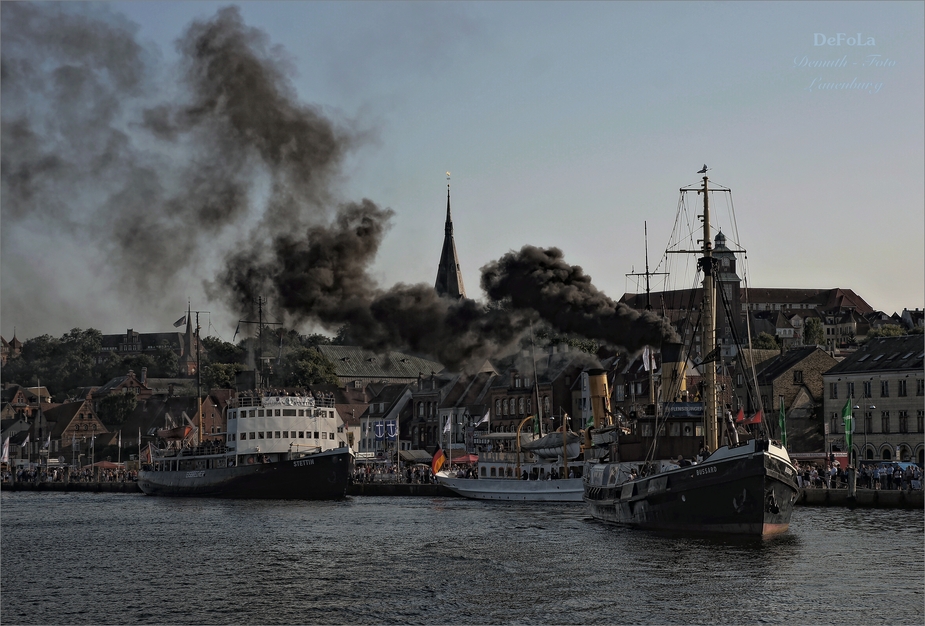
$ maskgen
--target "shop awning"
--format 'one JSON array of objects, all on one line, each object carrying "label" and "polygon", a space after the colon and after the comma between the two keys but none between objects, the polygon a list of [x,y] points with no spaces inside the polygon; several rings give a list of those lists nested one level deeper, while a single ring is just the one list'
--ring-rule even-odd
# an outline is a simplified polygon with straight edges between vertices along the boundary
[{"label": "shop awning", "polygon": [[425,450],[420,450],[417,449],[413,450],[400,450],[400,457],[402,461],[413,463],[424,463],[428,464],[431,463],[433,456]]}]

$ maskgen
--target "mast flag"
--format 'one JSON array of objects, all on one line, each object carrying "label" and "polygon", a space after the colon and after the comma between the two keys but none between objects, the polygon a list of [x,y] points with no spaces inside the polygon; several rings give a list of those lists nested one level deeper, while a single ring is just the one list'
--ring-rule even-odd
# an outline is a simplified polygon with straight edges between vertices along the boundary
[{"label": "mast flag", "polygon": [[432,460],[432,473],[437,474],[444,463],[446,458],[442,448],[438,448]]},{"label": "mast flag", "polygon": [[852,399],[849,397],[843,409],[842,414],[845,430],[846,447],[850,455],[852,444],[853,421],[852,408]]},{"label": "mast flag", "polygon": [[787,444],[786,421],[786,417],[783,399],[782,395],[780,398],[779,421],[781,443],[784,448],[786,448]]}]

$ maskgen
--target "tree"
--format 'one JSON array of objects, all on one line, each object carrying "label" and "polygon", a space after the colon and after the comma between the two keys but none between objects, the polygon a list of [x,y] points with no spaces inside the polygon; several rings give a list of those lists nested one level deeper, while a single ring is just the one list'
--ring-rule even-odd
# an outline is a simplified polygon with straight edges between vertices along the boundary
[{"label": "tree", "polygon": [[208,362],[228,364],[237,363],[244,364],[246,357],[246,352],[242,344],[236,345],[211,336],[202,338],[202,342],[208,353]]},{"label": "tree", "polygon": [[124,392],[110,394],[102,399],[99,404],[98,414],[105,425],[110,426],[117,426],[123,423],[128,416],[135,410],[137,403],[136,395],[134,391],[122,391]]},{"label": "tree", "polygon": [[210,363],[202,368],[202,382],[206,389],[233,389],[235,386],[236,374],[241,371],[244,371],[245,366],[239,363]]},{"label": "tree", "polygon": [[824,335],[823,328],[820,318],[810,317],[805,320],[804,327],[804,339],[803,341],[805,345],[824,345]]},{"label": "tree", "polygon": [[276,378],[280,386],[293,386],[306,387],[318,384],[338,384],[335,366],[317,350],[304,348],[291,352],[283,357],[281,364],[277,368]]},{"label": "tree", "polygon": [[752,344],[752,349],[769,350],[777,350],[780,348],[776,337],[766,332],[761,332]]},{"label": "tree", "polygon": [[151,374],[158,377],[164,377],[168,378],[176,376],[179,370],[179,358],[174,350],[166,342],[157,347],[154,357],[154,367]]},{"label": "tree", "polygon": [[882,337],[893,337],[906,335],[907,331],[902,326],[893,324],[888,324],[872,329],[867,333],[867,339]]}]

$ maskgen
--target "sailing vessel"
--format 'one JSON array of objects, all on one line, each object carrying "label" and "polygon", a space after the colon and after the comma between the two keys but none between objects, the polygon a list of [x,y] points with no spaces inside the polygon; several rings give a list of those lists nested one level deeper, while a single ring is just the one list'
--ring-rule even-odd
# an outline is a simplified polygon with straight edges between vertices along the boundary
[{"label": "sailing vessel", "polygon": [[482,438],[492,440],[496,449],[491,452],[480,452],[474,475],[458,475],[450,469],[436,473],[437,481],[458,495],[472,499],[529,502],[582,502],[584,490],[580,465],[573,463],[569,470],[569,461],[574,461],[581,453],[580,441],[577,434],[566,432],[564,439],[561,431],[551,433],[535,439],[521,432],[523,425],[535,418],[528,416],[519,425],[516,433],[486,433]]},{"label": "sailing vessel", "polygon": [[[225,440],[220,442],[203,441],[200,409],[198,430],[192,434],[190,425],[164,430],[159,433],[166,442],[166,447],[153,449],[149,443],[144,464],[138,475],[138,486],[146,495],[278,499],[336,499],[345,497],[350,476],[353,472],[354,455],[345,438],[344,423],[335,409],[333,397],[313,396],[309,391],[261,390],[240,392],[231,400],[227,411]],[[199,329],[197,312],[197,339]]]},{"label": "sailing vessel", "polygon": [[[687,533],[711,533],[765,537],[787,532],[799,490],[796,471],[784,446],[762,433],[742,443],[731,433],[727,444],[720,446],[720,410],[717,396],[716,365],[704,359],[702,384],[703,454],[697,464],[666,453],[657,443],[663,423],[656,419],[652,446],[642,447],[639,437],[622,430],[600,401],[594,404],[594,427],[586,441],[585,458],[589,460],[584,477],[584,498],[594,519],[636,528]],[[713,259],[710,227],[709,180],[703,167],[702,187],[680,191],[696,191],[703,194],[703,243],[699,265],[703,273],[702,344],[705,350],[716,345],[714,302],[716,265]],[[599,372],[597,383],[606,399],[606,376]]]}]

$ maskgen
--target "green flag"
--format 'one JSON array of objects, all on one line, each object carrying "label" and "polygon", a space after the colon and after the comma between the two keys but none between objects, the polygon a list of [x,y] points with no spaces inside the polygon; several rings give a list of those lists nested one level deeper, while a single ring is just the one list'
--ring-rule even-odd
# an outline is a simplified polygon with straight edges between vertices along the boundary
[{"label": "green flag", "polygon": [[852,411],[852,399],[849,397],[843,409],[842,414],[843,421],[844,423],[846,447],[850,456],[851,453],[852,445],[853,418]]},{"label": "green flag", "polygon": [[783,399],[781,396],[780,403],[779,422],[781,441],[782,446],[786,449],[787,443],[785,412]]}]

